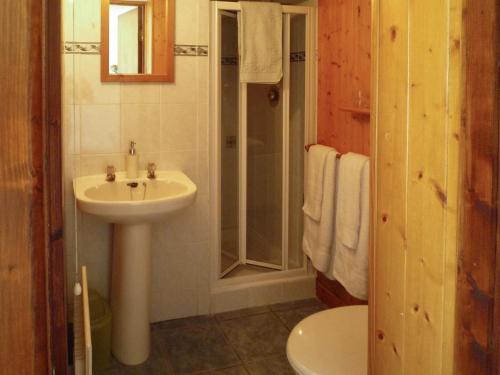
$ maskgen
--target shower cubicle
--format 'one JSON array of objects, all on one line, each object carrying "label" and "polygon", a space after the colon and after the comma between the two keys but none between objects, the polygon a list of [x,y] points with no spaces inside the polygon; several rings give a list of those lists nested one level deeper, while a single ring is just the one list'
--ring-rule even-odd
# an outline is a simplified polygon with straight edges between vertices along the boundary
[{"label": "shower cubicle", "polygon": [[240,7],[239,3],[213,1],[212,7],[211,96],[211,135],[213,176],[212,243],[216,260],[217,279],[234,276],[241,267],[248,267],[261,272],[293,270],[305,270],[306,264],[301,248],[304,165],[304,145],[315,140],[313,106],[314,101],[312,57],[313,53],[312,36],[313,28],[311,7],[283,5],[283,77],[278,84],[264,84],[240,83],[239,77],[238,38],[238,22]]}]

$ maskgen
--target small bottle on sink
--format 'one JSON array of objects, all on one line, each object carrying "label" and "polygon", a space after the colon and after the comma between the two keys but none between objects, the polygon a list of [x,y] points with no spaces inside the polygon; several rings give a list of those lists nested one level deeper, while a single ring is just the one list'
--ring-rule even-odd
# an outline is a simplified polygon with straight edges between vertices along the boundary
[{"label": "small bottle on sink", "polygon": [[126,172],[127,178],[137,178],[138,176],[138,158],[135,147],[136,143],[133,141],[131,141],[128,155],[126,157]]}]

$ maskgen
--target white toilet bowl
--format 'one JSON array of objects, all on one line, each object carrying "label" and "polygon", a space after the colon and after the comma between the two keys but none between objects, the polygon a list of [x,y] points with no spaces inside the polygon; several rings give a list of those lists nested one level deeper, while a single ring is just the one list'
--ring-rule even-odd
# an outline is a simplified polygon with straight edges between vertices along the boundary
[{"label": "white toilet bowl", "polygon": [[287,356],[290,364],[298,375],[367,375],[368,341],[368,305],[359,305],[329,309],[312,315],[304,319],[292,330],[287,343]]}]

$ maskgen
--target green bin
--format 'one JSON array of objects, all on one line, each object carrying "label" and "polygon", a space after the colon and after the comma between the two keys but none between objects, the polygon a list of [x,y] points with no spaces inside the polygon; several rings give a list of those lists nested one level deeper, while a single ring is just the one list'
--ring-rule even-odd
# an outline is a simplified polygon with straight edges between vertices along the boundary
[{"label": "green bin", "polygon": [[109,366],[111,358],[111,312],[106,300],[93,289],[89,289],[89,306],[92,343],[92,362],[93,372],[96,372]]}]

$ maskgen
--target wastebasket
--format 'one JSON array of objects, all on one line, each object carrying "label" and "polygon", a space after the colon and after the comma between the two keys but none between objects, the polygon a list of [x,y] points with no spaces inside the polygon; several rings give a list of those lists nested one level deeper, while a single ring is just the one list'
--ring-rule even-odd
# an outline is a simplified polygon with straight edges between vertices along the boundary
[{"label": "wastebasket", "polygon": [[104,369],[109,366],[111,358],[111,312],[106,300],[93,289],[89,289],[89,306],[92,343],[92,367],[94,372]]}]

